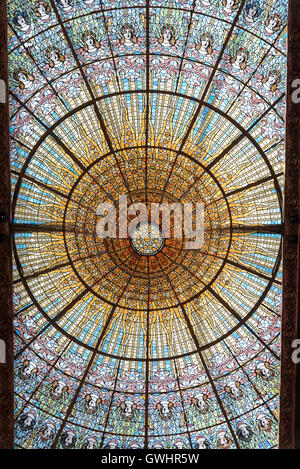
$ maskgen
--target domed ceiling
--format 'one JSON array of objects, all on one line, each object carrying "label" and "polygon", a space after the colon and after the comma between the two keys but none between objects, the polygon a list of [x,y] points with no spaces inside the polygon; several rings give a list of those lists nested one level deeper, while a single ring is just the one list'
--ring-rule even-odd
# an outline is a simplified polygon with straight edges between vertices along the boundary
[{"label": "domed ceiling", "polygon": [[[274,448],[278,443],[280,353],[282,192],[283,176],[287,1],[262,0],[258,3],[238,0],[117,1],[79,0],[10,0],[8,5],[11,136],[11,169],[14,222],[14,257],[16,448]],[[200,249],[187,249],[187,238],[164,238],[160,225],[153,225],[154,237],[136,231],[132,238],[99,239],[95,230],[100,217],[95,213],[100,203],[118,204],[119,196],[127,196],[128,203],[143,202],[149,207],[153,202],[204,204],[204,242]]]}]

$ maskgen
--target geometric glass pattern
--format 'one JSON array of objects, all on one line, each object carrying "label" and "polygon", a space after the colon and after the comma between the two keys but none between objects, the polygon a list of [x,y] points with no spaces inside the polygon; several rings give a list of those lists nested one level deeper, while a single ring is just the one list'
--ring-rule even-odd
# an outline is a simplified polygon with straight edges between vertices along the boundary
[{"label": "geometric glass pattern", "polygon": [[[148,0],[9,0],[8,9],[11,167],[14,246],[15,390],[15,440],[17,448],[273,448],[278,446],[280,364],[282,203],[287,32],[287,2],[283,0]],[[199,250],[187,250],[185,238],[162,239],[159,227],[152,225],[153,237],[99,239],[96,235],[97,206],[101,203],[117,204],[119,195],[127,196],[129,203],[203,203],[205,212],[204,243]]]}]

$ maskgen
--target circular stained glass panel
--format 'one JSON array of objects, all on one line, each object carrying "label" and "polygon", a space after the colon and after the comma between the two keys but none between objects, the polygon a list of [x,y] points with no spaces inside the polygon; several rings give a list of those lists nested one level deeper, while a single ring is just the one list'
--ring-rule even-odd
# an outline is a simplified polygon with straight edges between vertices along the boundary
[{"label": "circular stained glass panel", "polygon": [[131,242],[132,246],[138,253],[142,255],[151,256],[156,254],[161,251],[164,245],[164,239],[162,235],[161,231],[159,227],[153,224],[149,223],[144,223],[137,226],[133,231],[131,235]]}]

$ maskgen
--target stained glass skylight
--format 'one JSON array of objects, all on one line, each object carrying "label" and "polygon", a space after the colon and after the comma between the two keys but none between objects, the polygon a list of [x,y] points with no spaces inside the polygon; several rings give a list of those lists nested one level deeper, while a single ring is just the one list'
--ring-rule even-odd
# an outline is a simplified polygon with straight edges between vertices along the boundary
[{"label": "stained glass skylight", "polygon": [[[8,5],[12,203],[14,219],[14,261],[16,448],[273,448],[278,446],[281,297],[281,256],[287,20],[287,2],[282,0],[163,0],[10,0]],[[97,208],[100,203],[118,204],[119,195],[128,197],[128,203],[203,203],[205,212],[204,243],[200,249],[188,250],[185,237],[163,239],[160,227],[152,225],[154,235],[136,233],[135,238],[100,239],[96,236]]]}]

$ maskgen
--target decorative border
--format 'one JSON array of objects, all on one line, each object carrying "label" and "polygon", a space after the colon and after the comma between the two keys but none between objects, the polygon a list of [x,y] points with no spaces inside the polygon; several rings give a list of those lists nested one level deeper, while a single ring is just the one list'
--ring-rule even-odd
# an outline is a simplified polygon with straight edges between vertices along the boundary
[{"label": "decorative border", "polygon": [[7,31],[6,20],[7,16],[6,7],[6,1],[0,1],[0,70],[1,88],[5,82],[5,102],[0,103],[0,140],[1,144],[0,153],[0,339],[4,341],[5,345],[5,363],[0,363],[0,449],[9,449],[14,447],[14,418],[13,355],[13,323],[12,319],[13,315],[12,296],[12,255],[10,229],[10,177],[9,154],[9,119],[8,96],[7,63]]},{"label": "decorative border", "polygon": [[[300,247],[299,243],[300,235],[299,231],[300,209],[299,191],[300,165],[300,104],[292,103],[293,82],[300,78],[300,0],[289,0],[289,18],[287,108],[286,139],[285,211],[283,249],[283,295],[281,373],[280,419],[279,444],[281,449],[295,448],[296,390],[297,367],[292,361],[292,343],[297,337],[299,306],[299,275]],[[13,377],[13,331],[12,318],[13,314],[12,297],[12,257],[10,229],[10,180],[9,157],[9,123],[7,67],[7,50],[6,1],[0,1],[0,79],[6,83],[6,98],[5,103],[0,103],[0,140],[1,144],[0,159],[0,339],[4,340],[6,347],[6,364],[0,364],[0,449],[14,448],[14,432],[13,409],[14,400]],[[300,367],[297,374],[300,376]]]},{"label": "decorative border", "polygon": [[279,431],[279,445],[281,449],[290,449],[295,448],[296,389],[296,365],[292,362],[293,342],[297,337],[299,310],[299,262],[300,258],[299,239],[300,202],[299,197],[300,157],[300,103],[294,103],[292,97],[295,90],[293,86],[294,80],[300,80],[300,0],[289,0],[288,41],[288,65],[287,88],[286,133],[285,189],[284,204],[284,227],[283,250],[283,284],[282,317],[281,360],[280,420]]}]

